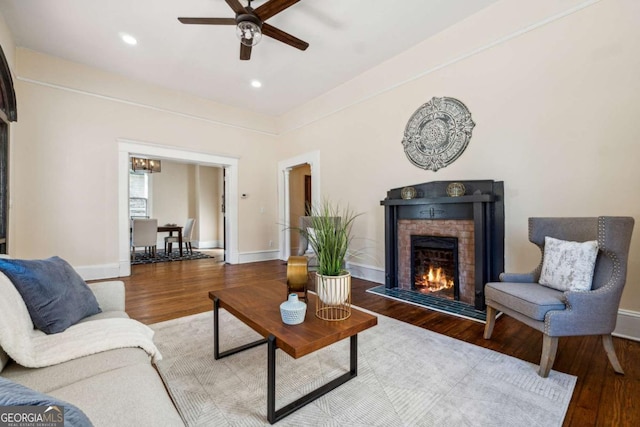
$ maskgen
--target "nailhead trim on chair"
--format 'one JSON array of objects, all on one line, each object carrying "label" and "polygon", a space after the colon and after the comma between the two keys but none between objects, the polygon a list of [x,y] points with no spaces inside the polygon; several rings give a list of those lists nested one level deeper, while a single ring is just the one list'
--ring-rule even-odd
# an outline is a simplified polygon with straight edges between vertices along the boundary
[{"label": "nailhead trim on chair", "polygon": [[[615,253],[612,252],[606,249],[603,249],[603,252],[609,257],[610,257],[613,263],[613,273],[610,279],[605,286],[600,288],[607,289],[613,287],[616,282],[620,279],[620,262]],[[606,217],[598,217],[598,243],[600,247],[607,248],[606,241],[607,236],[605,231],[606,221]]]},{"label": "nailhead trim on chair", "polygon": [[[603,254],[611,259],[613,263],[613,271],[611,277],[604,286],[601,287],[597,290],[607,290],[613,287],[618,281],[621,275],[620,272],[620,261],[615,253],[607,249],[606,240],[607,236],[606,231],[606,217],[598,217],[598,245]],[[550,321],[554,313],[549,311],[545,317],[545,334],[548,334]],[[571,306],[567,303],[567,310],[572,311]],[[581,292],[591,292],[589,291],[578,291]]]}]

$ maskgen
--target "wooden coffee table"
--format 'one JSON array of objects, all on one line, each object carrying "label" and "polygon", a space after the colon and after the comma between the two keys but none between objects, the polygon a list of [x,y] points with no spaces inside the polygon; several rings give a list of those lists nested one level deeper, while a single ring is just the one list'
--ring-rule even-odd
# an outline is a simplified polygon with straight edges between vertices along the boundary
[{"label": "wooden coffee table", "polygon": [[[326,321],[315,317],[316,295],[308,294],[307,310],[304,322],[298,325],[287,325],[282,322],[279,307],[286,299],[286,286],[282,283],[274,281],[266,281],[259,284],[213,291],[209,292],[209,298],[213,300],[214,320],[214,359],[220,359],[262,344],[267,343],[267,365],[268,369],[267,388],[267,417],[270,424],[274,423],[353,378],[357,375],[357,334],[377,324],[377,317],[353,308],[348,319],[340,321]],[[276,356],[274,351],[278,348],[296,359],[346,338],[350,338],[350,371],[277,410],[275,400]],[[219,352],[219,328],[218,313],[220,307],[225,309],[265,338],[223,352]]]}]

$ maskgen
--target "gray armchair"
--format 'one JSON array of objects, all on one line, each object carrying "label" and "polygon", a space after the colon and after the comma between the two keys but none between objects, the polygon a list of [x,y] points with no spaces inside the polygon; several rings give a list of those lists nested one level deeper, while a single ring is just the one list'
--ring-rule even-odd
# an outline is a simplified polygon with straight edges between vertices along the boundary
[{"label": "gray armchair", "polygon": [[484,339],[491,338],[498,310],[542,332],[543,336],[542,354],[538,374],[542,377],[547,377],[554,363],[559,336],[600,335],[609,360],[615,372],[620,374],[624,373],[615,353],[611,335],[615,328],[620,299],[626,280],[628,255],[634,219],[630,217],[602,217],[586,218],[529,218],[529,240],[540,248],[544,259],[545,235],[563,240],[581,242],[597,240],[598,250],[591,290],[563,292],[538,284],[542,268],[542,261],[533,272],[526,274],[514,274],[502,273],[500,277],[501,282],[487,283],[485,287],[485,298],[487,306],[487,322],[485,326]]}]

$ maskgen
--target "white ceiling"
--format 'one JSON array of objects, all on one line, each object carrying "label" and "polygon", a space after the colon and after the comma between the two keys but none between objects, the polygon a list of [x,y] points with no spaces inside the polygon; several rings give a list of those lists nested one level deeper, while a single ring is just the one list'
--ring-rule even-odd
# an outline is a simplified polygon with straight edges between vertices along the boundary
[{"label": "white ceiling", "polygon": [[[328,91],[484,8],[497,0],[303,0],[270,19],[268,23],[309,43],[307,51],[301,51],[267,37],[254,47],[250,61],[239,61],[239,43],[233,26],[185,25],[178,22],[177,17],[234,17],[234,13],[224,0],[0,0],[0,10],[12,32],[17,45],[162,86],[190,93],[222,103],[272,115],[280,115]],[[126,32],[137,38],[138,43],[135,47],[124,44],[118,36]],[[264,83],[261,89],[255,89],[249,84],[254,78]],[[251,7],[257,8],[267,0],[254,0]]]}]

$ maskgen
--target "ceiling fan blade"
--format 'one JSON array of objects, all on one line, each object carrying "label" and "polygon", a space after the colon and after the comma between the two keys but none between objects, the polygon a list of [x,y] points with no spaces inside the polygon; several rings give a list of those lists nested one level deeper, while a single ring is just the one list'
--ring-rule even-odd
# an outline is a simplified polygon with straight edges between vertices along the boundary
[{"label": "ceiling fan blade", "polygon": [[248,46],[242,43],[240,45],[240,59],[243,60],[249,60],[251,56],[252,46]]},{"label": "ceiling fan blade", "polygon": [[304,51],[308,48],[309,44],[273,26],[263,22],[262,31],[263,34],[291,46]]},{"label": "ceiling fan blade", "polygon": [[263,21],[264,21],[298,2],[299,0],[271,0],[254,10],[254,13]]},{"label": "ceiling fan blade", "polygon": [[236,21],[235,18],[185,18],[181,17],[177,19],[184,24],[193,24],[214,25],[236,25]]},{"label": "ceiling fan blade", "polygon": [[240,0],[225,0],[226,2],[232,9],[236,14],[246,14],[247,12],[246,10],[239,1]]}]

